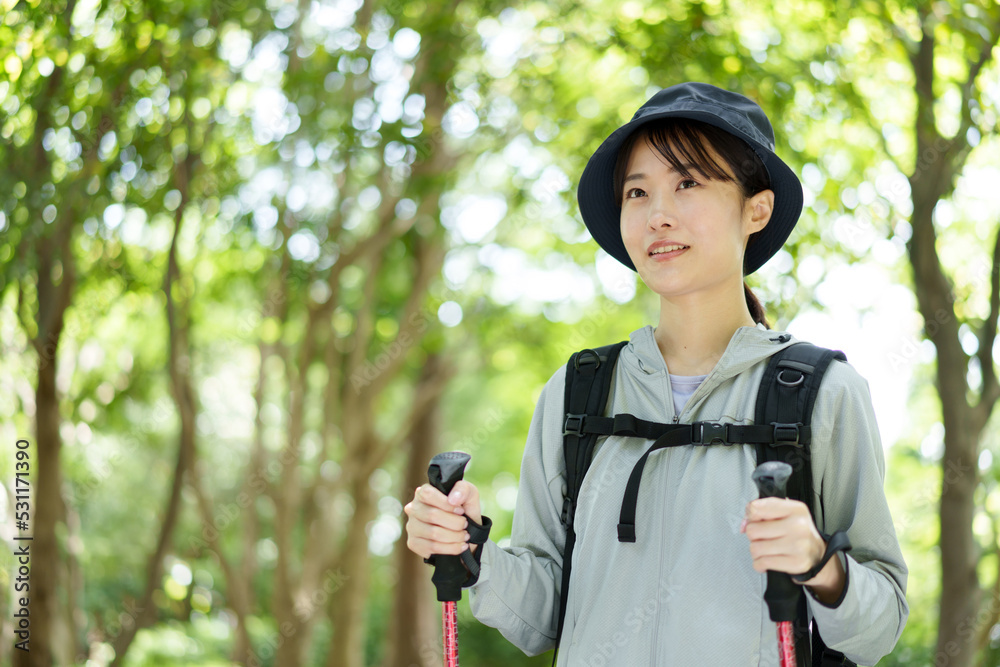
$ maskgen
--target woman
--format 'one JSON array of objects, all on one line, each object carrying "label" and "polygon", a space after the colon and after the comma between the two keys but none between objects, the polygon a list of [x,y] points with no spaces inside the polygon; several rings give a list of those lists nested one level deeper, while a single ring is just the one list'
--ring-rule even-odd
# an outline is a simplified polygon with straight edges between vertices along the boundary
[{"label": "woman", "polygon": [[[817,499],[815,523],[806,504],[790,499],[758,499],[751,477],[757,461],[752,446],[677,447],[659,451],[647,461],[638,498],[636,543],[614,540],[622,494],[629,474],[651,441],[615,436],[600,438],[576,508],[576,546],[558,665],[776,665],[778,645],[763,598],[766,570],[802,574],[818,566],[827,546],[820,532],[846,531],[854,547],[850,555],[839,553],[806,582],[808,610],[826,645],[860,664],[874,664],[895,646],[909,612],[905,599],[906,572],[883,491],[884,460],[866,381],[846,363],[833,363],[826,372],[812,414],[811,474]],[[649,421],[687,423],[704,420],[752,424],[758,385],[769,357],[795,339],[768,330],[762,308],[743,280],[782,247],[803,206],[801,185],[791,169],[774,154],[773,131],[763,111],[748,98],[702,83],[685,83],[660,91],[604,142],[588,162],[577,191],[582,215],[593,237],[608,253],[634,270],[661,299],[660,323],[633,332],[617,363],[606,415],[628,412]],[[470,582],[472,613],[530,655],[555,646],[565,529],[560,519],[565,482],[563,446],[565,368],[554,373],[539,399],[524,454],[510,546],[502,549],[488,540],[473,552],[482,569]],[[483,523],[478,490],[463,480],[448,497],[424,484],[406,507],[409,549],[420,555],[459,554],[468,548],[470,522]]]}]

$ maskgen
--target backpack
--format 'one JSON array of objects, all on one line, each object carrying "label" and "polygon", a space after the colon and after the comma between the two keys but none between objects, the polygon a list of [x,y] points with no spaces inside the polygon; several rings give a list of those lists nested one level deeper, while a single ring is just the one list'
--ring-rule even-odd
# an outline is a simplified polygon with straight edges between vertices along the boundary
[{"label": "backpack", "polygon": [[[814,518],[812,483],[809,464],[810,424],[813,407],[824,372],[834,359],[846,362],[846,355],[800,341],[773,354],[763,375],[756,400],[754,425],[743,425],[706,421],[689,424],[665,424],[646,421],[627,414],[604,417],[618,355],[627,341],[594,349],[586,349],[571,355],[566,367],[564,445],[566,472],[566,489],[561,519],[566,529],[556,649],[557,654],[564,624],[575,538],[574,521],[577,499],[599,435],[630,436],[656,440],[636,465],[627,485],[618,528],[618,540],[624,542],[635,542],[635,510],[642,470],[650,453],[664,447],[690,445],[737,444],[755,444],[758,464],[768,461],[783,461],[792,465],[793,473],[787,484],[787,497],[805,502]],[[812,656],[810,646],[806,599],[799,586],[796,618],[793,624],[798,665],[815,667],[854,666],[853,662],[824,645],[814,622],[811,635]],[[787,333],[771,339],[782,344],[791,338]]]}]

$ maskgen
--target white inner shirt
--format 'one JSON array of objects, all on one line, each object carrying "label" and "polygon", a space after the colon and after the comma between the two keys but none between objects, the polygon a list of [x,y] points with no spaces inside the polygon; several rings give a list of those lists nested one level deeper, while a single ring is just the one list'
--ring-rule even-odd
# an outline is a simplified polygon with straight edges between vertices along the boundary
[{"label": "white inner shirt", "polygon": [[691,376],[675,375],[669,374],[675,411],[675,415],[680,415],[688,400],[704,380],[708,377],[707,375]]}]

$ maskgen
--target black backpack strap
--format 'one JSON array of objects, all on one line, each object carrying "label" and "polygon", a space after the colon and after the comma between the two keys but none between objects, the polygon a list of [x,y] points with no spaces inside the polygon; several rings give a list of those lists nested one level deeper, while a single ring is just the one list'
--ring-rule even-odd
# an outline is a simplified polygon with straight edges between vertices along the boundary
[{"label": "black backpack strap", "polygon": [[[841,352],[801,342],[784,348],[772,356],[761,380],[755,410],[755,425],[797,425],[801,428],[810,428],[812,412],[822,379],[829,365],[835,360],[846,361],[846,356]],[[775,443],[757,444],[757,464],[774,460],[783,461],[791,465],[793,471],[787,485],[788,497],[805,502],[815,519],[809,446],[810,441],[806,440],[802,448],[782,447]],[[811,632],[812,650],[810,655],[810,631],[807,618],[807,604],[805,596],[799,588],[796,618],[793,625],[797,654],[797,661],[800,666],[839,665],[850,666],[855,665],[840,653],[830,650],[824,645],[814,624]]]},{"label": "black backpack strap", "polygon": [[[700,421],[689,424],[663,423],[644,420],[627,413],[622,413],[609,417],[597,417],[571,414],[567,416],[565,430],[579,435],[590,434],[637,437],[661,442],[652,449],[689,444],[699,445],[722,444],[762,444],[793,445],[807,444],[811,436],[811,427],[793,424],[739,425],[726,422]],[[682,428],[688,429],[687,441],[674,441],[679,436],[663,437]]]},{"label": "black backpack strap", "polygon": [[599,433],[583,430],[583,424],[590,422],[590,417],[601,417],[605,411],[613,378],[614,370],[620,351],[629,341],[622,342],[594,349],[586,349],[572,355],[567,363],[564,402],[566,413],[564,432],[564,451],[566,470],[566,493],[562,510],[562,521],[566,529],[566,540],[563,555],[558,626],[553,664],[558,650],[565,618],[575,538],[574,524],[576,504],[584,477],[591,461],[594,447]]},{"label": "black backpack strap", "polygon": [[847,658],[841,653],[828,648],[823,641],[820,635],[818,625],[814,623],[812,627],[813,650],[812,655],[812,663],[806,663],[812,667],[857,667],[857,664]]},{"label": "black backpack strap", "polygon": [[[759,425],[773,424],[797,425],[801,428],[810,426],[813,408],[824,373],[831,362],[835,359],[846,362],[846,357],[842,352],[819,347],[808,343],[795,343],[772,355],[761,380],[755,408],[755,423]],[[809,446],[798,449],[775,447],[768,443],[757,445],[757,464],[773,460],[784,461],[792,466],[793,472],[787,486],[788,497],[801,500],[808,504],[812,513],[812,477],[802,473],[809,470]]]},{"label": "black backpack strap", "polygon": [[[811,437],[811,429],[795,424],[781,424],[740,425],[710,421],[699,421],[688,424],[658,424],[662,433],[635,464],[627,483],[617,528],[619,542],[636,543],[636,509],[643,470],[650,454],[658,450],[670,447],[758,444],[794,449],[803,449]],[[630,433],[619,433],[615,431],[613,435],[633,435]]]}]

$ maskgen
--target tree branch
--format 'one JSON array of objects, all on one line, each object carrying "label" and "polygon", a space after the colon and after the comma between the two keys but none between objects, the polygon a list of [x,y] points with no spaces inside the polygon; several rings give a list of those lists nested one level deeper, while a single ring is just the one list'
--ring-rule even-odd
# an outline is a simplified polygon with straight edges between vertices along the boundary
[{"label": "tree branch", "polygon": [[913,58],[917,104],[915,123],[916,160],[913,173],[908,177],[912,194],[913,210],[911,217],[912,235],[907,244],[920,313],[924,319],[928,335],[938,351],[937,377],[938,389],[942,396],[965,396],[968,386],[966,375],[968,357],[960,345],[951,284],[943,269],[936,248],[936,232],[933,222],[933,211],[943,192],[949,190],[951,180],[947,162],[942,155],[926,164],[919,157],[935,149],[941,139],[935,125],[933,108],[934,52],[933,30],[926,8],[920,7],[923,37]]},{"label": "tree branch", "polygon": [[[914,157],[914,176],[927,171],[930,167],[937,166],[935,173],[926,179],[936,186],[931,191],[922,191],[926,200],[935,201],[941,196],[940,179],[936,177],[946,160],[940,159],[932,161],[930,165],[921,169],[920,160],[925,149],[935,147],[941,137],[937,130],[934,106],[934,94],[933,85],[935,76],[934,69],[935,47],[934,29],[926,8],[920,5],[919,11],[922,34],[916,50],[910,57],[915,76],[916,110],[915,126],[916,134],[916,153]],[[916,200],[918,191],[913,191]]]},{"label": "tree branch", "polygon": [[[408,325],[417,315],[426,297],[426,293],[432,280],[440,271],[445,255],[444,246],[433,241],[421,243],[422,247],[415,260],[417,265],[417,274],[414,278],[413,287],[408,297],[400,320],[403,326]],[[407,354],[419,341],[420,337],[412,336],[403,341],[401,335],[399,349],[395,350],[391,361],[366,388],[366,393],[372,396],[378,396],[396,375],[405,363]]]},{"label": "tree branch", "polygon": [[16,311],[17,317],[23,331],[29,336],[29,340],[33,347],[36,347],[35,339],[37,335],[32,336],[31,331],[37,326],[24,316],[24,288],[23,279],[16,280],[17,286],[17,294]]},{"label": "tree branch", "polygon": [[214,554],[222,570],[227,587],[230,606],[237,617],[237,633],[233,659],[240,662],[247,662],[246,652],[251,647],[246,625],[246,620],[253,610],[250,604],[251,589],[250,580],[237,575],[236,570],[225,555],[220,542],[220,531],[214,526],[213,508],[215,504],[203,485],[198,463],[192,462],[191,468],[188,472],[188,483],[194,494],[203,526],[212,528],[203,531],[208,547]]},{"label": "tree branch", "polygon": [[189,200],[189,170],[195,159],[194,155],[189,153],[188,157],[178,165],[174,175],[175,184],[181,194],[181,202],[175,213],[175,226],[168,254],[168,259],[162,288],[165,294],[168,326],[168,361],[170,384],[180,417],[181,429],[178,440],[178,451],[171,490],[156,546],[148,561],[146,588],[134,622],[112,642],[115,653],[112,667],[123,664],[125,656],[139,629],[146,627],[155,621],[156,609],[153,599],[154,592],[159,588],[164,559],[181,511],[181,494],[184,476],[193,466],[196,454],[195,427],[196,398],[187,373],[189,366],[186,324],[180,323],[173,289],[179,277],[179,268],[176,255],[183,221],[183,213]]},{"label": "tree branch", "polygon": [[884,3],[877,3],[877,7],[884,24],[889,29],[895,37],[903,46],[908,54],[911,58],[915,55],[917,48],[917,42],[913,40],[903,28],[898,25],[890,14],[888,5]]},{"label": "tree branch", "polygon": [[954,174],[960,169],[972,147],[965,138],[969,129],[973,126],[972,111],[972,101],[978,101],[979,97],[976,93],[975,82],[983,68],[991,60],[996,37],[1000,34],[1000,13],[993,24],[987,27],[994,39],[983,39],[976,61],[969,61],[969,69],[967,78],[960,88],[962,97],[961,108],[961,120],[960,127],[954,138],[950,143],[946,153],[948,162],[952,165],[952,170]]},{"label": "tree branch", "polygon": [[[375,324],[375,310],[377,301],[375,295],[379,270],[382,262],[382,254],[377,254],[371,258],[371,264],[363,290],[362,304],[356,318],[356,324],[353,337],[353,346],[348,354],[348,359],[345,373],[347,377],[353,377],[358,373],[362,372],[370,345]],[[351,394],[345,394],[345,414],[355,415],[362,392],[358,391]],[[356,441],[347,432],[361,426],[352,419],[345,422],[342,427],[345,431],[345,441],[350,442]]]},{"label": "tree branch", "polygon": [[993,357],[993,349],[996,338],[1000,313],[1000,229],[998,229],[993,251],[990,280],[990,304],[989,313],[980,333],[979,348],[977,353],[982,375],[982,388],[979,402],[977,406],[977,422],[984,427],[996,402],[1000,397],[1000,383],[997,378],[996,363]]},{"label": "tree branch", "polygon": [[[992,629],[1000,619],[1000,608],[996,608],[996,605],[987,604],[980,613],[987,616],[986,622],[981,624],[977,639],[977,648],[984,648],[988,643]],[[992,548],[988,551],[995,556],[1000,556],[1000,551],[997,547],[998,543],[997,516],[986,507],[986,502],[981,510],[990,518],[992,538],[989,542]],[[1000,567],[999,565],[990,591],[984,591],[983,600],[995,600],[1000,599]],[[987,663],[985,660],[982,665],[986,667]],[[991,490],[987,488],[987,496]]]},{"label": "tree branch", "polygon": [[415,387],[411,406],[407,418],[403,420],[396,432],[391,436],[381,439],[372,454],[367,467],[372,470],[387,457],[393,446],[403,442],[413,431],[416,425],[435,402],[439,400],[457,369],[454,364],[449,362],[443,357],[438,357],[439,361],[432,374],[422,375],[420,383]]}]

